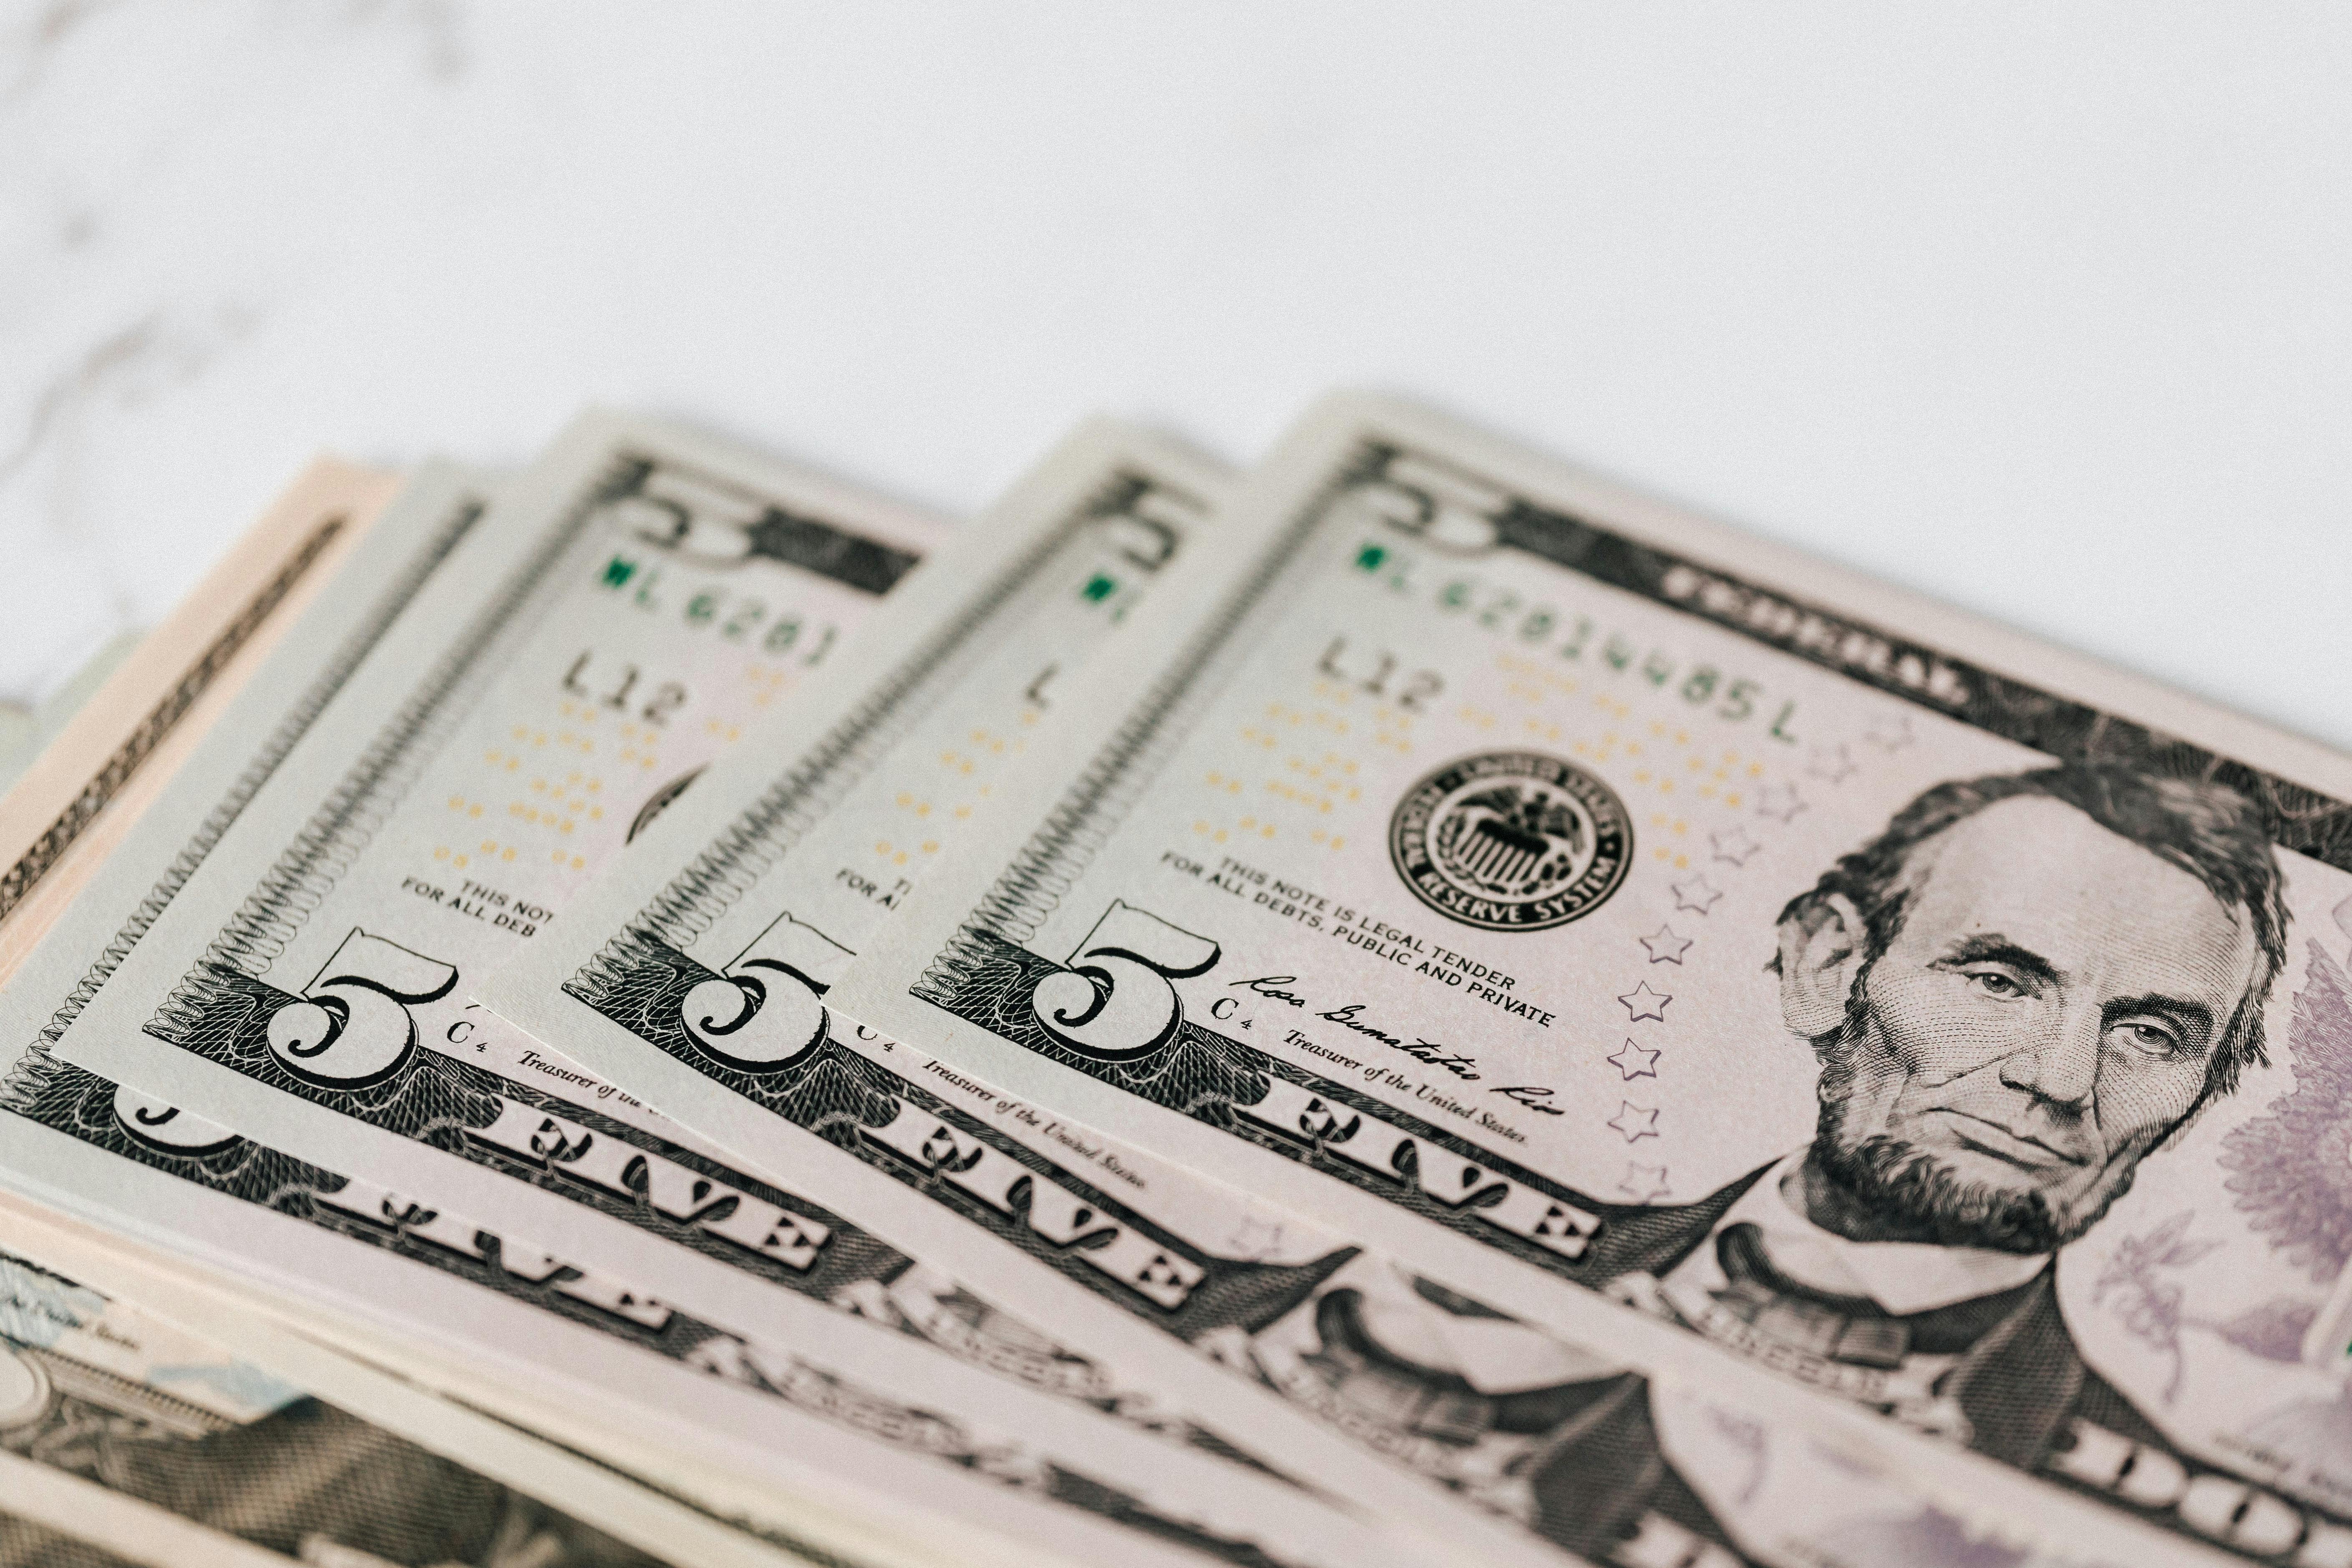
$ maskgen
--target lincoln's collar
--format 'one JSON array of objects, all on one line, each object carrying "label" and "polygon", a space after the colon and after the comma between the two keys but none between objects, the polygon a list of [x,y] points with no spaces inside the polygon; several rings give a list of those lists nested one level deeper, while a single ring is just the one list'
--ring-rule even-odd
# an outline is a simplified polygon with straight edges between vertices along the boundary
[{"label": "lincoln's collar", "polygon": [[2049,1262],[2048,1255],[2022,1255],[1980,1248],[1902,1242],[1855,1242],[1822,1228],[1790,1203],[1782,1189],[1803,1162],[1806,1151],[1801,1150],[1778,1162],[1718,1218],[1709,1239],[1732,1225],[1749,1222],[1761,1230],[1763,1248],[1773,1268],[1801,1283],[1832,1295],[1867,1296],[1894,1316],[1906,1316],[2016,1288],[2040,1274]]}]

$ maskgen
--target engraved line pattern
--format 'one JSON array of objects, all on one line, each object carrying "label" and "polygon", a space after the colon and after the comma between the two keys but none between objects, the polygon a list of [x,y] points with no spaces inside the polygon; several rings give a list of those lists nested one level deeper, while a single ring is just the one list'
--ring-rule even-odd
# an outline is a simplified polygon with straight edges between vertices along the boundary
[{"label": "engraved line pattern", "polygon": [[625,457],[608,466],[606,475],[590,486],[475,617],[464,635],[446,649],[419,685],[207,948],[198,963],[159,1009],[158,1022],[180,1022],[189,1007],[203,1008],[203,996],[188,997],[189,987],[208,984],[207,965],[216,964],[258,977],[292,940],[310,910],[348,867],[435,750],[427,741],[461,719],[466,704],[449,700],[459,690],[474,696],[495,672],[482,657],[486,646],[504,636],[522,636],[554,596],[551,569],[592,519],[630,462]]},{"label": "engraved line pattern", "polygon": [[946,1006],[993,950],[971,937],[984,931],[1018,945],[1034,932],[1123,816],[1151,775],[1139,760],[1163,755],[1174,746],[1213,693],[1198,689],[1197,676],[1240,630],[1243,622],[1301,556],[1332,500],[1372,471],[1366,456],[1342,467],[1289,524],[1240,589],[1228,596],[1186,646],[1185,652],[1130,710],[1130,715],[1066,791],[1026,845],[912,987],[912,994]]},{"label": "engraved line pattern", "polygon": [[390,626],[485,514],[488,503],[477,497],[461,497],[425,547],[409,561],[387,591],[321,667],[321,671],[253,752],[253,758],[55,1014],[43,1032],[0,1077],[0,1109],[26,1113],[61,1065],[49,1051],[163,912]]},{"label": "engraved line pattern", "polygon": [[783,1530],[781,1526],[735,1513],[722,1513],[703,1500],[683,1493],[658,1480],[624,1468],[594,1453],[573,1447],[556,1436],[527,1426],[492,1409],[467,1400],[462,1393],[443,1389],[437,1394],[453,1405],[521,1435],[587,1466],[617,1478],[716,1523],[785,1551],[820,1568],[865,1568],[859,1563]]},{"label": "engraved line pattern", "polygon": [[[2221,781],[2264,803],[2282,846],[2352,871],[2352,806],[2147,728],[1866,627],[1849,617],[1826,617],[1716,571],[1515,497],[1498,522],[1502,543],[1700,618],[1985,731],[2071,761],[2131,760],[2166,773]],[[1404,450],[1368,439],[1334,473],[1161,679],[1149,689],[910,990],[914,995],[946,1006],[989,952],[967,933],[991,931],[1018,945],[1041,925],[1152,776],[1195,709],[1216,694],[1205,673],[1237,655],[1226,646],[1327,519],[1331,503],[1354,484],[1383,474]],[[1941,679],[1932,691],[1894,673],[1906,650],[1933,658]],[[1836,647],[1811,646],[1801,634],[1804,615],[1835,624]],[[1797,630],[1753,607],[1761,599],[1797,617]],[[1848,647],[1855,637],[1876,640],[1868,659],[1857,665]]]},{"label": "engraved line pattern", "polygon": [[[1654,1210],[1578,1213],[1590,1201],[1349,1087],[1330,1083],[1185,1019],[1168,1047],[1141,1060],[1107,1064],[1066,1049],[1037,1028],[1031,999],[1038,982],[1062,965],[1024,946],[1080,876],[1133,801],[1166,764],[1175,740],[1227,683],[1220,679],[1241,654],[1242,620],[1331,514],[1337,492],[1359,476],[1381,474],[1399,449],[1367,442],[1226,598],[1227,607],[1136,700],[1114,732],[910,987],[910,993],[1007,1041],[1324,1173],[1462,1234],[1481,1218],[1417,1191],[1417,1164],[1395,1182],[1376,1179],[1350,1160],[1324,1158],[1320,1133],[1303,1122],[1297,1136],[1247,1123],[1238,1112],[1266,1101],[1284,1079],[1305,1090],[1318,1109],[1344,1119],[1348,1106],[1549,1198],[1572,1223],[1580,1245],[1556,1254],[1511,1234],[1476,1234],[1476,1241],[1570,1279],[1585,1243],[1611,1231],[1637,1244]],[[2066,761],[2126,762],[2159,774],[2221,781],[2269,807],[2271,835],[2283,847],[2352,870],[2352,806],[2131,721],[1905,643],[1841,616],[1824,637],[1807,643],[1804,607],[1776,599],[1757,613],[1738,582],[1568,518],[1515,502],[1506,509],[1502,542],[1678,610],[1787,651],[1914,704]],[[1702,878],[1676,886],[1679,908],[1699,908],[1685,892],[1717,897]],[[2079,1490],[2064,1473],[2009,1461],[2040,1479]],[[1907,719],[1876,742],[1890,751],[1910,741]],[[2139,1514],[2172,1531],[2191,1532],[2184,1516]],[[2343,1523],[2315,1504],[2298,1500],[2309,1518]],[[1528,1236],[1558,1237],[1548,1216]]]},{"label": "engraved line pattern", "polygon": [[1153,1510],[1149,1503],[1001,1434],[973,1431],[959,1417],[900,1403],[793,1353],[790,1347],[761,1343],[658,1303],[642,1302],[644,1318],[608,1310],[565,1289],[585,1271],[549,1260],[527,1241],[471,1228],[472,1253],[430,1240],[417,1230],[437,1217],[433,1208],[410,1203],[403,1215],[373,1222],[327,1200],[324,1194],[348,1194],[349,1178],[242,1139],[202,1155],[163,1152],[136,1142],[121,1130],[113,1112],[114,1086],[71,1064],[57,1062],[38,1102],[22,1112],[33,1121],[113,1155],[350,1238],[652,1352],[682,1369],[698,1371],[883,1443],[1247,1568],[1281,1568],[1281,1562],[1253,1542]]},{"label": "engraved line pattern", "polygon": [[324,520],[307,536],[292,559],[255,595],[100,767],[66,809],[0,878],[0,920],[20,903],[171,732],[349,522],[347,514]]},{"label": "engraved line pattern", "polygon": [[1916,705],[2064,761],[2134,763],[2153,772],[2226,784],[2265,805],[2278,845],[2352,871],[2352,805],[2114,714],[2022,682],[1838,612],[1831,611],[1699,562],[1632,542],[1589,522],[1516,500],[1498,521],[1502,542]]},{"label": "engraved line pattern", "polygon": [[[626,986],[642,956],[638,934],[681,950],[751,889],[888,749],[892,741],[918,722],[949,687],[943,682],[924,700],[925,685],[953,658],[976,656],[973,640],[997,622],[1003,606],[1089,524],[1125,510],[1147,489],[1204,510],[1200,500],[1139,473],[1124,469],[1113,475],[1060,524],[1007,564],[981,594],[871,689],[852,710],[761,794],[562,986],[566,993],[595,1008],[599,998]],[[1004,616],[999,637],[1016,629],[1013,618]]]}]

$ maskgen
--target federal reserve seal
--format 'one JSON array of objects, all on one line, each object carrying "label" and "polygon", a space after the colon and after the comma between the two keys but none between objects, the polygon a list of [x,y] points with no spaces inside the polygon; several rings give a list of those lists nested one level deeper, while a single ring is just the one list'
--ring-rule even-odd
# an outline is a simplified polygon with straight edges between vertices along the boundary
[{"label": "federal reserve seal", "polygon": [[1538,931],[1576,920],[1605,901],[1624,879],[1633,852],[1632,826],[1620,797],[1597,776],[1558,758],[1528,752],[1496,752],[1460,759],[1423,778],[1403,797],[1391,818],[1388,840],[1392,864],[1412,891],[1431,908],[1463,923],[1491,931]]}]

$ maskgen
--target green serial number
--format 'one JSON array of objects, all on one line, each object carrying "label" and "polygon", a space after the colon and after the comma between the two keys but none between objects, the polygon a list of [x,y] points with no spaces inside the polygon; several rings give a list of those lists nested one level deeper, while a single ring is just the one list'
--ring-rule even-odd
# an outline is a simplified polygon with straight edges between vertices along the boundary
[{"label": "green serial number", "polygon": [[[1592,616],[1524,599],[1518,593],[1463,575],[1445,579],[1431,599],[1440,611],[1461,616],[1504,640],[1593,668],[1641,679],[1730,723],[1745,723],[1770,712],[1766,732],[1780,742],[1794,744],[1800,740],[1792,726],[1798,704],[1773,697],[1764,683],[1709,663],[1688,660],[1604,625]],[[1353,567],[1409,595],[1416,593],[1417,560],[1392,546],[1368,542],[1357,549]]]},{"label": "green serial number", "polygon": [[[696,629],[711,628],[720,638],[759,647],[762,652],[779,657],[798,652],[802,665],[814,666],[823,658],[836,640],[837,627],[828,621],[811,628],[799,614],[774,611],[758,596],[705,588],[686,598],[680,613],[684,625]],[[659,591],[663,573],[659,567],[644,568],[625,556],[614,555],[600,574],[599,585],[625,596],[635,608],[650,615],[665,614],[667,596]],[[811,640],[803,647],[803,635]]]}]

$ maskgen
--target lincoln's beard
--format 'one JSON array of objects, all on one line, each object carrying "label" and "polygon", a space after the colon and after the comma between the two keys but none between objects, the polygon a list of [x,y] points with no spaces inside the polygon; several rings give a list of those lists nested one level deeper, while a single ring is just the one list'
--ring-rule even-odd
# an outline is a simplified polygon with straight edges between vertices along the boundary
[{"label": "lincoln's beard", "polygon": [[1940,1245],[1971,1247],[2023,1255],[2048,1254],[2084,1235],[2130,1186],[2137,1163],[2089,1211],[2053,1207],[2042,1192],[1969,1180],[1941,1163],[1935,1153],[1883,1132],[1864,1132],[1850,1125],[1858,1058],[1878,1036],[1866,999],[1866,973],[1855,988],[1856,999],[1842,1029],[1813,1042],[1823,1068],[1820,1089],[1821,1105],[1811,1158],[1816,1167],[1862,1207],[1898,1227]]}]

